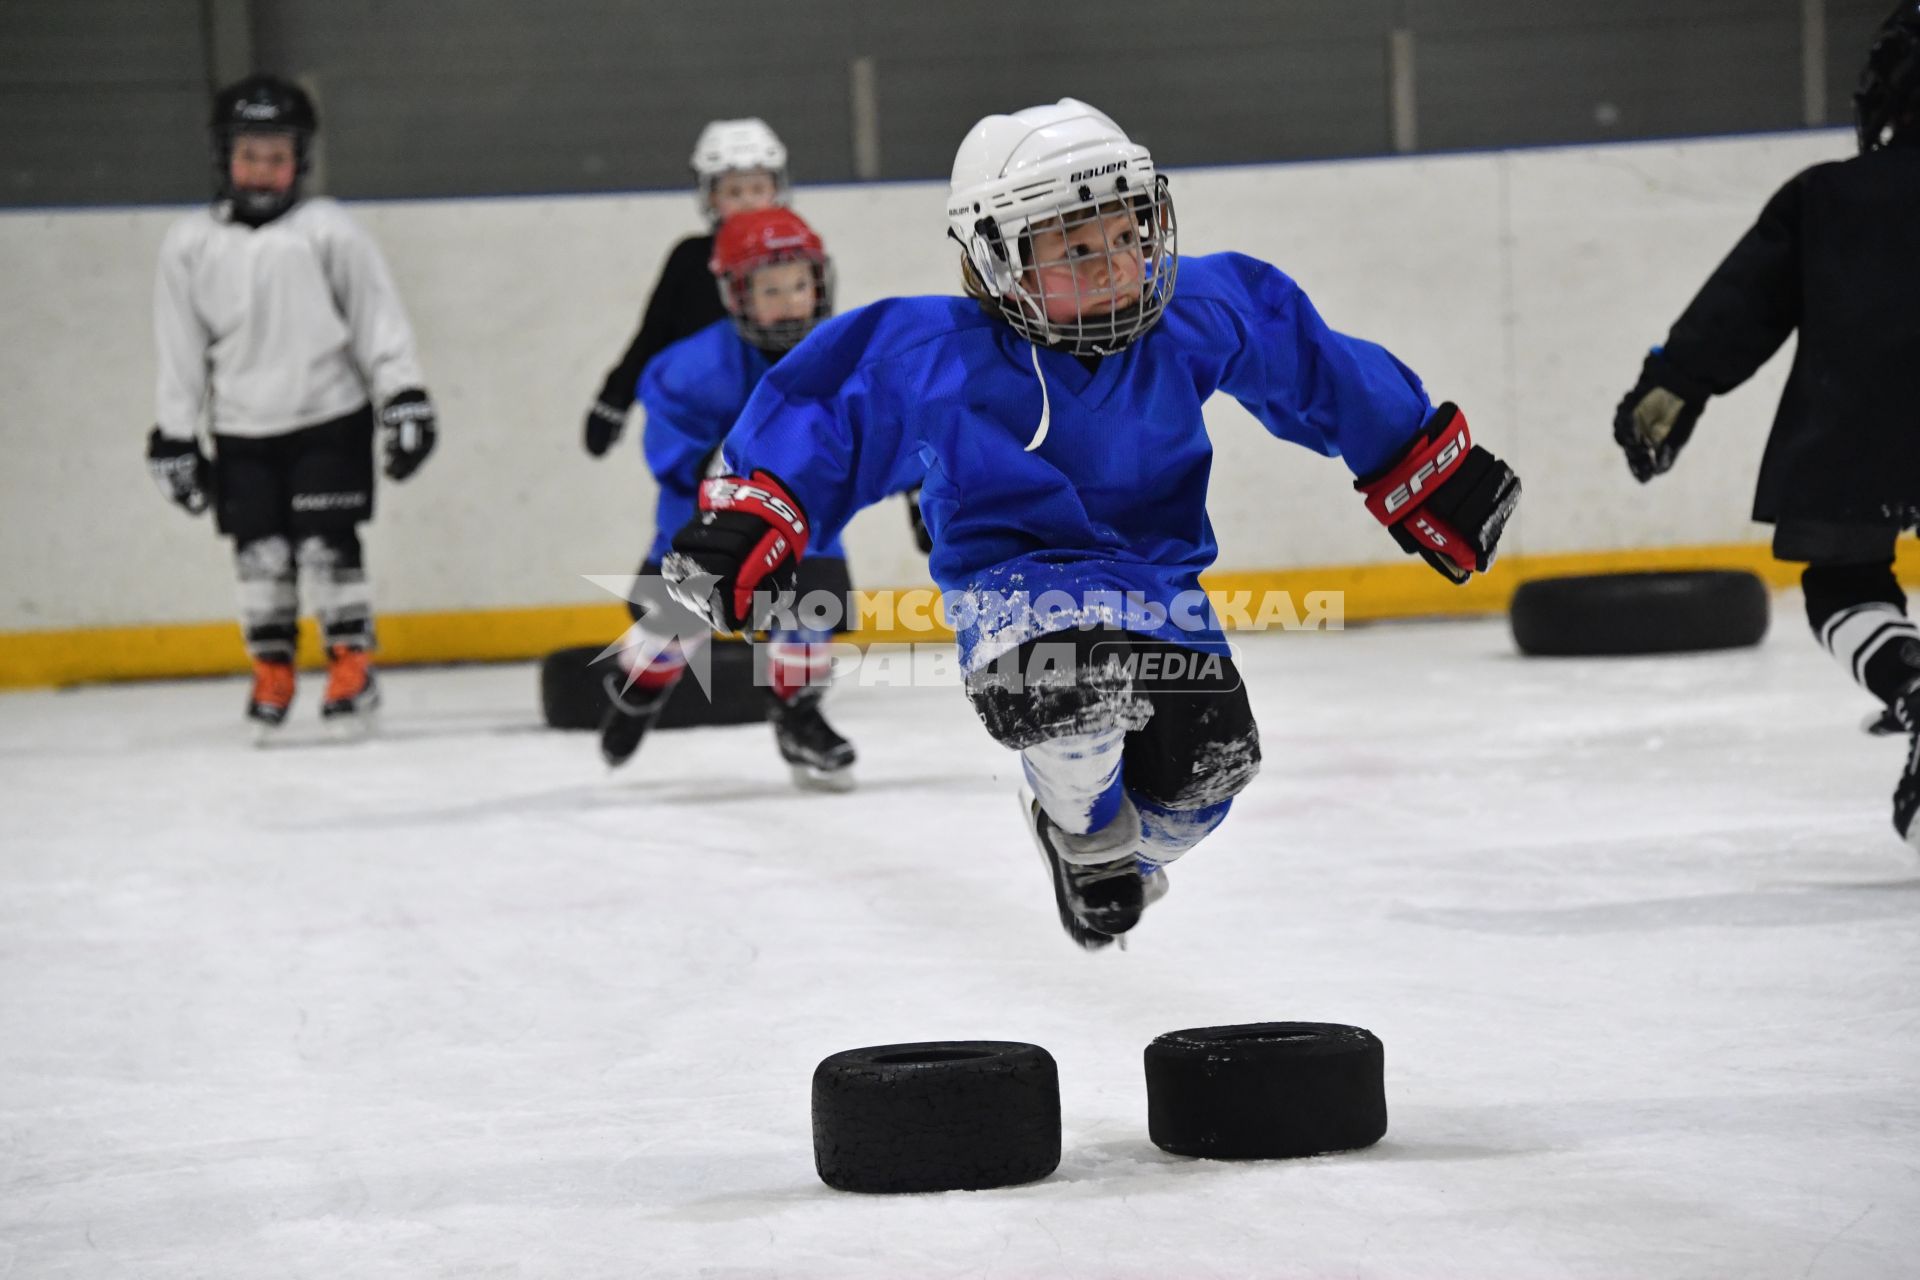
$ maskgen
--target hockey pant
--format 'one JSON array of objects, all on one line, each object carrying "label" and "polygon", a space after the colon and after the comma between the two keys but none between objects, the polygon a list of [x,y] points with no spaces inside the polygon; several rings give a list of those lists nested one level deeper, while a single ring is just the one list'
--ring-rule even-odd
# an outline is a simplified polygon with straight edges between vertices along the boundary
[{"label": "hockey pant", "polygon": [[1235,796],[1251,782],[1260,764],[1258,734],[1240,675],[1229,656],[1205,654],[1165,641],[1117,630],[1059,632],[1029,642],[968,676],[967,695],[992,737],[1021,753],[1024,774],[1042,808],[1066,833],[1087,834],[1123,817],[1127,805],[1137,811],[1142,831],[1141,860],[1159,866],[1183,855],[1223,821]]},{"label": "hockey pant", "polygon": [[1858,684],[1890,707],[1920,679],[1920,631],[1906,615],[1906,598],[1893,575],[1892,564],[1896,529],[1890,526],[1837,525],[1802,521],[1782,524],[1776,534],[1775,551],[1779,558],[1808,561],[1802,577],[1808,621],[1818,641]]},{"label": "hockey pant", "polygon": [[290,661],[294,654],[301,576],[326,646],[365,649],[373,647],[371,598],[357,526],[373,514],[373,426],[370,408],[364,407],[338,419],[270,437],[215,436],[215,511],[218,528],[234,540],[242,630],[249,654],[261,660]]}]

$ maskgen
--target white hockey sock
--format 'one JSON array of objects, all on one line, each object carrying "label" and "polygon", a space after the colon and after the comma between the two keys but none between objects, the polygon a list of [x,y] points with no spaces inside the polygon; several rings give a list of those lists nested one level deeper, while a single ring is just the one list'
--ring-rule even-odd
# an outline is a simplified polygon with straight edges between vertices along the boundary
[{"label": "white hockey sock", "polygon": [[773,693],[781,702],[790,702],[802,689],[823,689],[831,683],[833,664],[830,632],[783,630],[773,633],[767,644],[767,669]]},{"label": "white hockey sock", "polygon": [[642,624],[635,624],[623,637],[624,644],[617,654],[617,661],[623,671],[640,683],[657,683],[644,678],[649,675],[676,678],[691,659],[707,646],[709,636],[690,636],[679,639],[652,633]]},{"label": "white hockey sock", "polygon": [[1126,731],[1116,728],[1092,733],[1061,736],[1025,748],[1021,753],[1024,772],[1043,811],[1067,834],[1085,835],[1092,829],[1100,800],[1117,787]]},{"label": "white hockey sock", "polygon": [[366,649],[372,647],[371,591],[363,565],[359,561],[358,537],[336,539],[315,535],[303,538],[297,549],[298,566],[306,579],[306,591],[322,633],[323,644],[330,649],[337,645]]},{"label": "white hockey sock", "polygon": [[249,541],[236,549],[239,612],[246,649],[251,657],[271,661],[291,661],[294,655],[298,605],[292,550],[285,539],[276,536]]},{"label": "white hockey sock", "polygon": [[1843,609],[1827,620],[1818,633],[1818,640],[1857,683],[1890,704],[1920,673],[1920,669],[1910,663],[1905,643],[1920,641],[1920,631],[1899,607],[1889,601],[1868,601]]}]

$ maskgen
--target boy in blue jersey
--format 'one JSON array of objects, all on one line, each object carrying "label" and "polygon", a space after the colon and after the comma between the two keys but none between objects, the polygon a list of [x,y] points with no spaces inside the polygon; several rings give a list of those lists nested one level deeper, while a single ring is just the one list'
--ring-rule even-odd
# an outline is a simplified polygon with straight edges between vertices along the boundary
[{"label": "boy in blue jersey", "polygon": [[[736,214],[718,231],[710,264],[727,316],[665,349],[647,365],[636,392],[645,409],[644,454],[659,487],[655,538],[642,565],[630,608],[639,630],[658,638],[623,652],[624,680],[609,680],[612,704],[602,725],[601,750],[608,765],[619,766],[632,756],[686,670],[688,641],[672,640],[705,628],[658,589],[659,564],[673,532],[695,514],[697,489],[728,430],[767,370],[832,311],[830,262],[819,237],[800,217],[782,206]],[[828,724],[819,710],[829,674],[828,631],[791,627],[773,631],[769,639],[770,717],[779,750],[800,785],[840,791],[852,786],[855,749]],[[814,541],[800,576],[803,589],[845,597],[850,587],[842,546],[836,537]]]},{"label": "boy in blue jersey", "polygon": [[955,626],[968,695],[992,737],[1022,754],[1024,816],[1048,867],[1063,928],[1083,947],[1103,947],[1130,929],[1167,884],[1162,869],[1216,827],[1259,767],[1258,737],[1245,693],[1197,577],[1217,553],[1205,506],[1211,451],[1200,407],[1217,390],[1232,395],[1275,435],[1349,462],[1368,506],[1399,542],[1458,584],[1487,567],[1520,493],[1513,471],[1471,439],[1455,406],[1433,407],[1416,376],[1381,347],[1329,330],[1295,283],[1270,265],[1232,253],[1179,261],[1173,203],[1149,153],[1098,110],[1072,99],[980,121],[956,157],[947,213],[969,298],[886,299],[823,325],[762,382],[724,444],[725,474],[702,485],[699,516],[676,535],[662,570],[674,594],[727,630],[747,626],[791,585],[806,548],[884,494],[910,459],[926,467],[922,506],[934,543],[930,565]]}]

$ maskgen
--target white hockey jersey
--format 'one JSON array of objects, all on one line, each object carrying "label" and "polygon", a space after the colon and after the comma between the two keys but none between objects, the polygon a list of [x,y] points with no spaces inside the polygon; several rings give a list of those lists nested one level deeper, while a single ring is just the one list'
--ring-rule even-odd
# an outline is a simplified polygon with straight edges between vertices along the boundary
[{"label": "white hockey jersey", "polygon": [[371,238],[332,199],[304,198],[284,215],[256,229],[226,220],[223,206],[197,211],[171,226],[161,250],[155,296],[155,325],[158,350],[157,423],[163,435],[191,439],[204,423],[217,435],[269,437],[334,419],[407,388],[423,386],[410,327],[389,270]]}]

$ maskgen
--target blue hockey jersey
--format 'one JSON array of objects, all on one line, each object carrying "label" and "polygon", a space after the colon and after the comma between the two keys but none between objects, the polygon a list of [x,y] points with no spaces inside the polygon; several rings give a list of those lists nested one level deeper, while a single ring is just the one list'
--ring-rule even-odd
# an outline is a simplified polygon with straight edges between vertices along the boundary
[{"label": "blue hockey jersey", "polygon": [[[659,485],[655,535],[646,559],[657,562],[670,550],[671,537],[697,513],[697,490],[706,460],[718,448],[754,390],[774,365],[765,353],[742,338],[729,319],[722,319],[663,349],[645,368],[636,387],[636,398],[646,410],[642,444],[646,464]],[[842,557],[844,552],[837,534],[810,546],[811,555]]]},{"label": "blue hockey jersey", "polygon": [[1094,622],[1112,623],[1212,653],[1226,648],[1217,619],[1199,595],[1198,577],[1218,551],[1205,504],[1212,453],[1200,406],[1217,390],[1233,396],[1274,435],[1344,461],[1357,476],[1388,464],[1423,426],[1433,409],[1418,377],[1380,346],[1331,331],[1298,286],[1278,269],[1240,254],[1182,259],[1174,295],[1153,330],[1091,370],[1071,355],[1033,346],[968,298],[885,299],[818,328],[761,382],[724,444],[730,471],[770,471],[798,498],[818,535],[835,536],[855,512],[898,488],[904,473],[925,467],[922,509],[935,541],[930,566],[959,639],[963,670],[971,671],[1036,635]]}]

